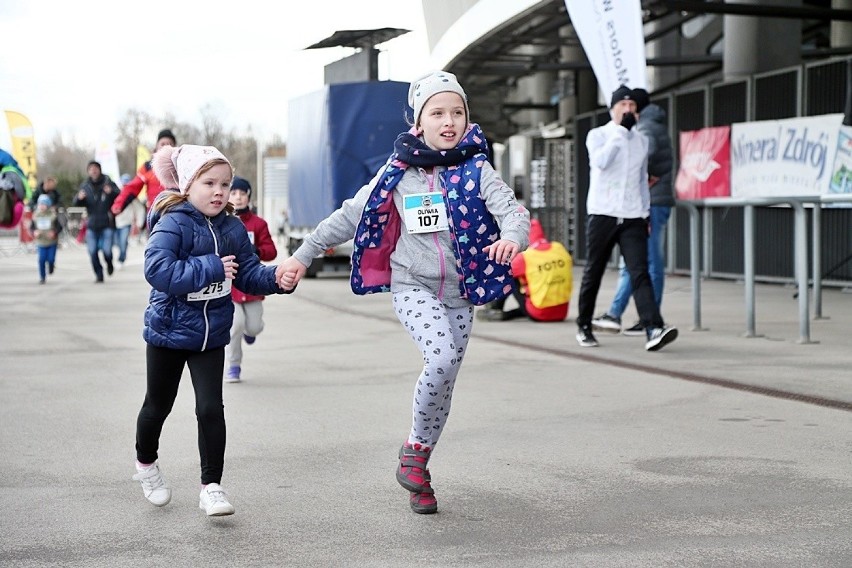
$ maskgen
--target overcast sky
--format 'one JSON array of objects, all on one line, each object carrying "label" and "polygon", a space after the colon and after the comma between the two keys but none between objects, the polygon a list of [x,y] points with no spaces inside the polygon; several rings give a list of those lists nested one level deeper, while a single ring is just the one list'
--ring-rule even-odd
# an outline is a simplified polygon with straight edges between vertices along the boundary
[{"label": "overcast sky", "polygon": [[[250,125],[257,136],[266,142],[276,134],[286,139],[288,100],[323,87],[323,65],[355,52],[350,48],[303,49],[343,29],[403,28],[413,31],[380,46],[379,79],[409,81],[431,69],[420,1],[412,0],[319,0],[271,3],[267,0],[153,0],[138,3],[119,0],[1,0],[0,11],[4,44],[0,65],[0,106],[26,115],[33,124],[37,145],[52,138],[56,132],[93,146],[105,137],[114,136],[116,122],[128,108],[141,109],[157,117],[171,111],[178,119],[201,126],[200,108],[210,103],[226,127],[241,130]],[[9,148],[6,115],[0,116],[0,147]]]}]

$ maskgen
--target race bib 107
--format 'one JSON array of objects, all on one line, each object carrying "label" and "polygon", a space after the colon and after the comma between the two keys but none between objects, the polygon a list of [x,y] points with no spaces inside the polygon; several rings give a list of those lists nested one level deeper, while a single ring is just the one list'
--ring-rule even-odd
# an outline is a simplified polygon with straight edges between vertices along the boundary
[{"label": "race bib 107", "polygon": [[403,207],[405,224],[408,233],[427,233],[448,230],[448,220],[446,207],[440,192],[428,192],[408,195],[404,196]]}]

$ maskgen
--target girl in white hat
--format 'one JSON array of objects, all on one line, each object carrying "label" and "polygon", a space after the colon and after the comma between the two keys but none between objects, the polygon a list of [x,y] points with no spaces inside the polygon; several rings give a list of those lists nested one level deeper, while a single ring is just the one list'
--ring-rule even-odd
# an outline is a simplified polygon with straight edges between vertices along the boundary
[{"label": "girl in white hat", "polygon": [[506,185],[488,161],[486,138],[478,125],[470,122],[467,96],[453,74],[436,71],[410,84],[408,101],[413,110],[413,128],[397,137],[392,155],[372,180],[322,222],[292,256],[280,264],[277,273],[283,288],[292,289],[304,275],[313,258],[328,248],[354,238],[351,285],[356,294],[391,291],[394,312],[423,355],[423,365],[415,385],[411,428],[401,448],[395,479],[410,493],[410,507],[418,514],[436,513],[437,507],[428,462],[448,419],[454,386],[468,343],[473,322],[473,308],[511,293],[510,260],[528,245],[529,212],[516,201],[514,191]]}]

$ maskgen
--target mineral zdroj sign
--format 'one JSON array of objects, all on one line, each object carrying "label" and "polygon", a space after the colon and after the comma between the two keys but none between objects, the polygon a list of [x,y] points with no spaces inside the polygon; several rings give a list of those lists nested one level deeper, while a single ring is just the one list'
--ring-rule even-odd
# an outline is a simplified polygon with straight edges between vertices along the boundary
[{"label": "mineral zdroj sign", "polygon": [[730,143],[731,171],[731,196],[736,198],[814,196],[828,193],[832,176],[834,172],[835,157],[843,114],[831,114],[820,116],[733,124]]}]

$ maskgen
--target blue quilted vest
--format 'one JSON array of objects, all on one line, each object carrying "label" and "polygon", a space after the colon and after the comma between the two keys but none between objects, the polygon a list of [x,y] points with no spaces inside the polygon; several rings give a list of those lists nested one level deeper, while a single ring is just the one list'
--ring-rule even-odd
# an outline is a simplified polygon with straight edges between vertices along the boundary
[{"label": "blue quilted vest", "polygon": [[[461,295],[475,305],[482,305],[511,294],[513,282],[509,266],[492,261],[482,249],[500,238],[499,227],[479,194],[479,183],[482,166],[487,157],[480,153],[455,166],[451,166],[441,173],[443,198],[448,209],[449,228],[452,241]],[[386,165],[383,173],[368,199],[356,229],[350,282],[353,292],[360,295],[389,291],[391,278],[390,256],[401,233],[401,218],[393,203],[393,190],[402,177],[408,165],[395,159],[393,154]]]}]

